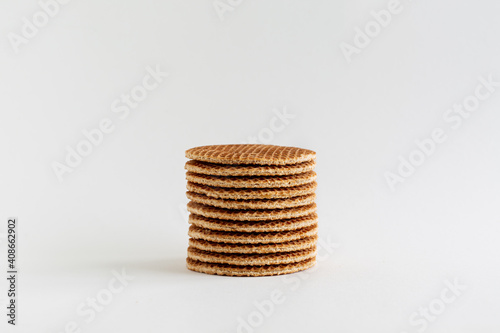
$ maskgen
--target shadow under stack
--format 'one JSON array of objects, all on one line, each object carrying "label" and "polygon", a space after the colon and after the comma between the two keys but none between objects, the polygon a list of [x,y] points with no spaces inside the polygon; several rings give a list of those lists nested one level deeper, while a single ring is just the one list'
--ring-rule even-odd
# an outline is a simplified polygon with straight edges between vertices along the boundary
[{"label": "shadow under stack", "polygon": [[186,207],[190,213],[189,243],[187,262],[188,269],[202,273],[235,276],[264,276],[286,274],[308,269],[316,263],[317,224],[318,220],[315,201],[316,180],[315,165],[316,152],[306,149],[268,145],[252,145],[219,145],[196,147],[186,151],[186,157],[192,159],[186,163],[187,197],[191,200]]}]

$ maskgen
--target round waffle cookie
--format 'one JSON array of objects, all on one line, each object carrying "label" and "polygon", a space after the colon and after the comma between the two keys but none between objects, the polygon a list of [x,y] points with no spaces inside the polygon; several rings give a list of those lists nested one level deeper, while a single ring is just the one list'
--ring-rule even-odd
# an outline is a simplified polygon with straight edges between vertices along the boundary
[{"label": "round waffle cookie", "polygon": [[288,274],[304,270],[314,266],[316,259],[312,258],[299,262],[287,264],[256,266],[243,266],[212,263],[208,263],[188,258],[187,259],[187,268],[193,271],[216,275],[239,276],[268,276]]},{"label": "round waffle cookie", "polygon": [[235,176],[214,176],[195,173],[187,171],[186,176],[187,180],[195,183],[218,187],[243,188],[264,188],[287,187],[291,187],[311,183],[316,180],[316,174],[314,171],[310,171],[300,174],[285,176],[243,176],[239,177]]},{"label": "round waffle cookie", "polygon": [[272,232],[265,232],[261,233],[255,232],[248,233],[242,232],[236,232],[216,231],[191,225],[188,232],[189,236],[196,239],[201,239],[214,242],[250,244],[262,244],[287,242],[312,236],[317,233],[317,224],[316,224],[300,229],[288,231]]},{"label": "round waffle cookie", "polygon": [[313,225],[317,223],[318,217],[316,213],[314,213],[309,215],[297,218],[281,220],[256,222],[223,220],[203,217],[205,216],[190,214],[189,219],[189,223],[198,227],[219,231],[248,232],[272,232],[294,230],[299,229]]},{"label": "round waffle cookie", "polygon": [[316,248],[315,246],[308,249],[290,252],[284,252],[265,254],[245,254],[217,253],[201,250],[191,247],[188,248],[188,258],[195,260],[211,263],[251,266],[258,265],[275,265],[292,263],[306,260],[316,256]]},{"label": "round waffle cookie", "polygon": [[186,194],[188,198],[194,202],[216,207],[228,209],[278,209],[302,206],[314,203],[316,196],[314,193],[303,196],[293,197],[295,198],[273,199],[259,199],[244,200],[222,199],[214,198],[193,192],[187,192]]},{"label": "round waffle cookie", "polygon": [[303,173],[311,171],[315,168],[316,162],[313,160],[295,164],[283,165],[243,165],[217,164],[193,160],[189,160],[185,165],[185,169],[191,172],[208,175],[229,176],[264,176],[291,175]]},{"label": "round waffle cookie", "polygon": [[252,244],[222,243],[220,243],[199,239],[189,238],[189,246],[206,251],[224,253],[269,253],[286,252],[297,251],[310,248],[315,246],[318,238],[317,234],[312,236],[288,242],[263,244],[262,243]]},{"label": "round waffle cookie", "polygon": [[187,206],[187,210],[191,213],[211,218],[241,221],[254,221],[275,220],[295,218],[308,215],[312,213],[316,212],[317,207],[315,203],[304,206],[280,209],[241,210],[225,209],[201,204],[190,201]]},{"label": "round waffle cookie", "polygon": [[269,199],[290,198],[298,196],[302,196],[314,193],[317,187],[317,183],[315,181],[311,183],[306,184],[293,187],[269,188],[253,188],[249,189],[241,188],[233,188],[215,187],[191,182],[187,181],[187,189],[192,192],[206,195],[210,197],[225,199]]},{"label": "round waffle cookie", "polygon": [[227,164],[248,164],[271,165],[286,165],[299,163],[314,160],[317,154],[314,151],[306,149],[291,147],[286,147],[271,145],[249,144],[241,144],[239,145],[217,145],[203,146],[190,149],[186,151],[186,157],[194,160],[214,163]]}]

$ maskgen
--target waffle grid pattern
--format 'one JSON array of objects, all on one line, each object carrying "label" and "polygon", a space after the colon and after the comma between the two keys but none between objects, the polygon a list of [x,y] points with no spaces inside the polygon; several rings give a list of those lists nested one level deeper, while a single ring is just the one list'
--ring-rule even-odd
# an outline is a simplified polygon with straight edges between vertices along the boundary
[{"label": "waffle grid pattern", "polygon": [[249,164],[272,165],[282,165],[295,164],[313,160],[317,157],[315,152],[310,150],[292,147],[285,147],[272,145],[246,144],[242,145],[226,145],[204,146],[193,148],[186,151],[186,157],[194,160],[222,164]]}]

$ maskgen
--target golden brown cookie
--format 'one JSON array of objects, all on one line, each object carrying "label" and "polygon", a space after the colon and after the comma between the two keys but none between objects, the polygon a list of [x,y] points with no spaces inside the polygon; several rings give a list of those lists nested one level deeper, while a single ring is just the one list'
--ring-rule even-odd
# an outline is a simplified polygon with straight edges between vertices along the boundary
[{"label": "golden brown cookie", "polygon": [[200,174],[224,176],[264,176],[291,175],[303,173],[311,171],[315,168],[316,162],[313,160],[295,164],[281,165],[242,165],[238,164],[234,165],[226,164],[217,164],[193,160],[189,160],[185,165],[185,169],[191,172]]},{"label": "golden brown cookie", "polygon": [[307,260],[316,256],[316,248],[315,246],[308,249],[290,252],[281,252],[265,254],[243,254],[219,253],[206,251],[191,247],[188,248],[188,258],[195,260],[212,263],[235,265],[253,266],[256,265],[274,265],[285,264]]},{"label": "golden brown cookie", "polygon": [[289,219],[269,221],[238,221],[224,220],[209,218],[200,215],[192,214],[189,215],[189,223],[202,228],[219,231],[248,232],[271,232],[293,230],[299,229],[310,226],[317,223],[318,217],[316,213],[312,213],[312,214],[301,217]]},{"label": "golden brown cookie", "polygon": [[186,262],[187,264],[187,268],[193,271],[209,274],[216,275],[239,276],[269,276],[293,273],[307,269],[313,266],[316,262],[315,258],[308,259],[303,261],[294,263],[277,265],[251,266],[243,266],[223,264],[209,263],[204,262],[187,258]]},{"label": "golden brown cookie", "polygon": [[201,239],[213,242],[226,243],[255,244],[281,243],[310,237],[317,234],[317,224],[316,224],[303,228],[289,231],[271,232],[251,232],[247,233],[243,232],[238,232],[216,231],[198,227],[194,225],[190,226],[188,233],[189,236],[196,239]]},{"label": "golden brown cookie", "polygon": [[186,194],[188,198],[194,202],[211,206],[229,209],[278,209],[302,206],[314,203],[316,196],[314,193],[303,196],[283,199],[256,199],[244,200],[222,199],[215,198],[193,192],[187,192]]},{"label": "golden brown cookie", "polygon": [[187,206],[187,210],[191,213],[211,218],[240,221],[254,221],[275,220],[295,218],[315,213],[317,208],[315,203],[304,206],[280,209],[254,210],[236,210],[220,208],[201,204],[190,201]]},{"label": "golden brown cookie", "polygon": [[317,187],[317,183],[315,181],[311,183],[292,187],[270,188],[253,188],[249,189],[241,188],[233,188],[215,187],[191,182],[187,182],[187,189],[193,192],[203,194],[211,197],[225,199],[270,199],[289,198],[306,195],[314,193]]},{"label": "golden brown cookie", "polygon": [[286,252],[297,251],[310,248],[316,245],[318,237],[317,235],[288,242],[263,244],[262,243],[250,244],[224,243],[220,243],[199,239],[189,238],[189,246],[203,250],[212,252],[231,253],[269,253]]},{"label": "golden brown cookie", "polygon": [[315,152],[311,150],[293,147],[288,147],[271,145],[249,144],[242,144],[238,145],[217,145],[203,146],[190,149],[186,151],[186,157],[194,160],[224,164],[249,164],[272,165],[283,165],[294,164],[314,160],[316,156]]},{"label": "golden brown cookie", "polygon": [[243,176],[239,177],[233,176],[213,176],[194,173],[188,171],[186,174],[186,179],[191,182],[217,187],[244,188],[265,188],[288,187],[297,186],[314,182],[317,176],[315,172],[311,171],[300,174],[285,176]]}]

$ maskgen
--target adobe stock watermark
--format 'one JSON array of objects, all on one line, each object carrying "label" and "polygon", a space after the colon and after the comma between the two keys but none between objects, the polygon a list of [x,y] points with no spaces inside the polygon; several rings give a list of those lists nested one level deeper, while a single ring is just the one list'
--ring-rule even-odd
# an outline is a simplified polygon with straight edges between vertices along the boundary
[{"label": "adobe stock watermark", "polygon": [[[64,175],[72,173],[83,161],[87,157],[94,151],[94,148],[99,146],[103,143],[106,136],[112,133],[115,129],[115,122],[109,117],[104,117],[98,123],[96,127],[88,129],[81,130],[81,139],[73,146],[67,145],[65,158],[61,162],[57,161],[53,161],[51,165],[53,171],[60,183],[64,180]],[[120,94],[120,97],[113,101],[110,106],[111,112],[117,115],[118,119],[123,120],[127,118],[132,110],[136,109],[147,97],[149,93],[157,89],[169,74],[161,70],[159,65],[154,69],[148,65],[145,70],[146,72],[140,84],[135,85],[129,92]]]},{"label": "adobe stock watermark", "polygon": [[287,107],[285,106],[280,110],[275,107],[272,111],[274,115],[269,121],[268,127],[262,128],[256,135],[248,136],[244,143],[251,144],[267,144],[271,143],[274,139],[276,133],[282,132],[292,121],[295,117],[297,116],[287,111]]},{"label": "adobe stock watermark", "polygon": [[390,0],[387,4],[386,9],[382,9],[378,11],[371,10],[370,15],[373,18],[365,24],[363,28],[356,26],[354,28],[354,36],[351,43],[344,42],[344,41],[339,44],[340,49],[347,63],[351,63],[354,55],[360,54],[362,50],[369,46],[374,39],[379,36],[381,32],[389,26],[393,21],[394,17],[402,12],[404,8],[400,0]]},{"label": "adobe stock watermark", "polygon": [[180,204],[179,204],[178,208],[184,224],[189,224],[189,216],[190,214],[188,210],[187,209],[187,205],[189,201],[186,197],[184,201],[184,202]]},{"label": "adobe stock watermark", "polygon": [[455,278],[452,283],[449,279],[444,281],[445,286],[437,297],[433,299],[425,306],[420,307],[409,316],[409,324],[412,328],[408,331],[402,331],[401,333],[417,332],[422,333],[426,331],[430,324],[435,322],[448,308],[452,304],[458,300],[458,299],[468,287],[460,282]]},{"label": "adobe stock watermark", "polygon": [[232,12],[242,4],[243,0],[215,0],[213,3],[213,7],[219,18],[221,22],[225,20],[225,16],[227,12]]},{"label": "adobe stock watermark", "polygon": [[[285,106],[280,110],[276,108],[272,109],[273,115],[269,121],[268,126],[261,129],[254,135],[248,136],[244,142],[241,143],[248,144],[267,144],[271,143],[274,139],[276,134],[281,132],[285,130],[286,126],[288,126],[297,115],[291,113],[287,111],[287,107]],[[187,204],[189,200],[185,199],[182,203],[178,204],[177,208],[182,218],[182,223],[189,224],[189,213],[187,209]]]},{"label": "adobe stock watermark", "polygon": [[5,241],[6,243],[7,234],[2,232],[0,232],[0,248],[3,249],[2,247],[4,243]]},{"label": "adobe stock watermark", "polygon": [[95,320],[99,313],[105,310],[105,308],[109,306],[114,299],[116,295],[122,293],[129,284],[129,283],[136,278],[127,274],[124,268],[120,272],[113,270],[111,273],[113,276],[108,282],[105,288],[102,289],[95,293],[92,297],[88,297],[77,306],[75,311],[78,319],[72,320],[68,322],[64,325],[63,329],[58,331],[60,333],[81,333],[84,326],[89,324]]},{"label": "adobe stock watermark", "polygon": [[[8,289],[6,285],[5,289],[2,283],[2,288],[1,286],[2,291],[0,294],[0,305],[2,309],[7,309],[9,304],[8,293],[9,292],[3,292]],[[7,252],[8,247],[7,246],[7,234],[3,232],[0,232],[0,251],[2,255]],[[3,321],[0,325],[4,325]],[[2,226],[3,230],[4,226]]]},{"label": "adobe stock watermark", "polygon": [[257,300],[253,302],[254,310],[244,316],[238,316],[236,332],[239,333],[253,333],[264,324],[266,319],[272,316],[275,312],[279,305],[283,304],[287,300],[286,296],[288,292],[294,292],[298,290],[305,280],[309,279],[312,273],[316,271],[318,267],[318,263],[328,260],[334,252],[334,250],[339,248],[339,244],[332,242],[331,238],[328,236],[326,240],[318,239],[317,250],[318,250],[316,258],[317,264],[309,269],[301,272],[285,275],[282,278],[283,283],[288,286],[285,290],[278,288],[274,289],[269,293],[269,297],[262,300]]},{"label": "adobe stock watermark", "polygon": [[36,37],[40,31],[42,29],[48,25],[51,19],[55,17],[60,13],[62,6],[67,4],[72,0],[38,0],[39,9],[29,18],[27,17],[21,17],[22,24],[19,30],[20,33],[10,32],[6,35],[15,54],[18,54],[21,46],[29,43],[29,41]]},{"label": "adobe stock watermark", "polygon": [[414,149],[406,156],[398,155],[398,165],[394,172],[388,171],[384,173],[384,177],[389,188],[394,192],[398,184],[403,183],[417,171],[438,149],[439,145],[447,141],[449,137],[448,133],[452,130],[458,130],[462,126],[464,121],[468,119],[478,110],[482,103],[492,96],[500,85],[500,82],[494,81],[493,74],[489,74],[487,78],[481,76],[478,79],[479,82],[474,90],[474,92],[464,98],[460,103],[456,103],[444,112],[442,118],[446,126],[434,128],[427,137],[414,142]]}]

